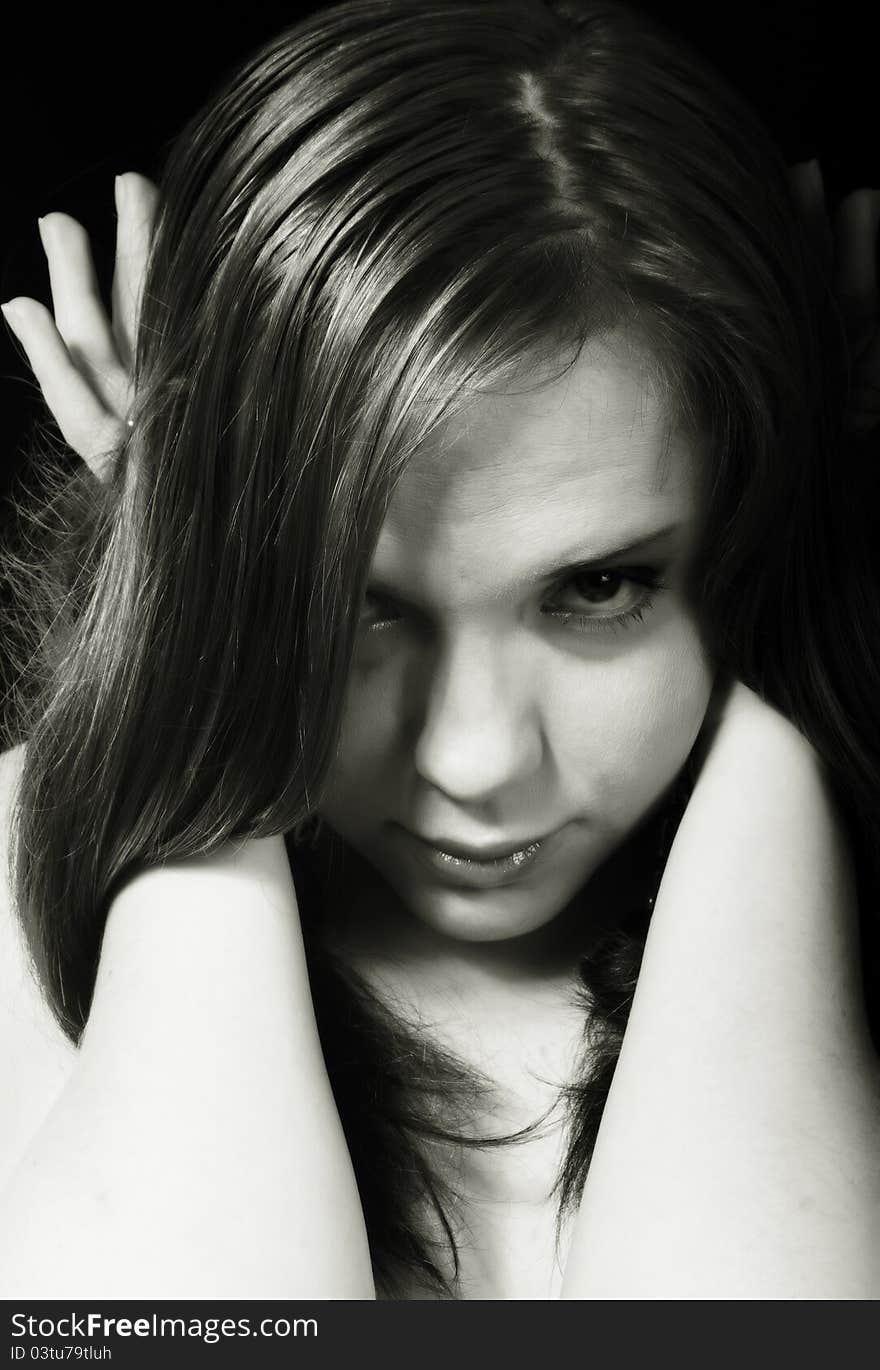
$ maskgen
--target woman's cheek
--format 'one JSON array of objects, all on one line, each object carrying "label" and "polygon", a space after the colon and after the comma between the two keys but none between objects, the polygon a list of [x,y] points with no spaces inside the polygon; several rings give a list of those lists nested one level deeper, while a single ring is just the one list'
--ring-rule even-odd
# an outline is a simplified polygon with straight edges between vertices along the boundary
[{"label": "woman's cheek", "polygon": [[386,661],[381,671],[374,662],[359,663],[355,661],[349,680],[338,749],[328,775],[322,809],[329,818],[330,810],[359,806],[361,791],[374,793],[401,755],[404,712],[405,683],[402,671],[389,668],[394,664]]},{"label": "woman's cheek", "polygon": [[641,755],[646,773],[651,776],[655,797],[672,781],[687,759],[702,726],[711,695],[714,673],[704,651],[695,627],[684,618],[663,642],[648,686],[642,693],[640,737],[633,748],[633,755]]},{"label": "woman's cheek", "polygon": [[572,797],[579,794],[590,808],[598,804],[614,827],[619,830],[638,822],[678,773],[687,758],[701,728],[711,694],[713,673],[694,627],[685,620],[648,639],[638,649],[617,657],[569,686],[565,718],[557,716],[554,732],[557,767],[567,771]]}]

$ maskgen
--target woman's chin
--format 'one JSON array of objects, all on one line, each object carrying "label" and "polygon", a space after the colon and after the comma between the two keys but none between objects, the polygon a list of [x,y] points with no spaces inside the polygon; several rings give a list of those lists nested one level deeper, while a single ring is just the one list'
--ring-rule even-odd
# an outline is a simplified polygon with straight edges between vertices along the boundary
[{"label": "woman's chin", "polygon": [[492,889],[470,889],[458,887],[438,887],[400,888],[396,891],[409,918],[442,937],[469,943],[496,943],[529,936],[550,927],[570,904],[579,887],[572,889],[539,890],[509,885]]}]

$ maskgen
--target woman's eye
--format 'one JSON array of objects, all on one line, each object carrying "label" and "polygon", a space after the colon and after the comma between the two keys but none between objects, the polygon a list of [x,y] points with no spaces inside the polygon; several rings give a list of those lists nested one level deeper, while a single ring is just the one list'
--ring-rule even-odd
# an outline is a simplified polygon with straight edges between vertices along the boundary
[{"label": "woman's eye", "polygon": [[[612,630],[643,619],[653,605],[653,595],[664,586],[658,572],[650,567],[621,568],[583,571],[571,576],[554,591],[552,597],[544,604],[542,612],[581,631],[603,631]],[[374,591],[368,591],[363,598],[360,617],[360,628],[370,632],[383,631],[402,619],[401,609],[394,601]]]},{"label": "woman's eye", "polygon": [[569,583],[571,589],[577,597],[592,604],[605,605],[619,597],[621,588],[626,583],[623,575],[615,571],[582,572],[573,577]]},{"label": "woman's eye", "polygon": [[603,631],[642,621],[654,604],[654,594],[663,587],[658,572],[650,567],[622,567],[578,572],[558,588],[545,611],[583,631]]},{"label": "woman's eye", "polygon": [[362,604],[359,623],[361,627],[371,630],[380,629],[399,618],[399,612],[390,601],[375,593],[369,591],[365,594]]}]

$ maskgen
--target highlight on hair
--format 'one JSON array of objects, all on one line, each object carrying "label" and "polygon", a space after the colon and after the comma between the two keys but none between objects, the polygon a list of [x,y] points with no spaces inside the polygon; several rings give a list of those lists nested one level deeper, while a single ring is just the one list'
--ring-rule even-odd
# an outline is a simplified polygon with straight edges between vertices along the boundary
[{"label": "highlight on hair", "polygon": [[[19,511],[19,537],[3,553],[21,647],[13,710],[16,740],[28,739],[11,860],[15,901],[45,995],[62,1029],[76,1043],[88,1017],[105,918],[115,892],[146,865],[211,850],[235,836],[285,833],[304,914],[322,1044],[359,1182],[378,1282],[391,1293],[410,1279],[455,1296],[455,1198],[428,1163],[430,1136],[459,1138],[477,1082],[380,1003],[321,948],[319,893],[300,832],[317,810],[337,736],[360,601],[388,498],[413,451],[477,394],[515,384],[537,360],[567,365],[590,339],[619,325],[647,344],[672,417],[699,435],[706,515],[692,590],[715,660],[789,715],[823,757],[853,831],[866,930],[874,926],[878,881],[877,593],[860,553],[857,499],[838,472],[843,374],[839,332],[798,221],[779,154],[746,104],[678,40],[617,3],[523,1],[352,0],[298,22],[248,60],[182,133],[167,160],[137,342],[135,422],[104,488],[83,468],[47,472],[39,504]],[[570,1148],[558,1189],[562,1215],[580,1195],[631,997],[648,915],[642,905],[585,958],[585,1077],[569,1091]]]}]

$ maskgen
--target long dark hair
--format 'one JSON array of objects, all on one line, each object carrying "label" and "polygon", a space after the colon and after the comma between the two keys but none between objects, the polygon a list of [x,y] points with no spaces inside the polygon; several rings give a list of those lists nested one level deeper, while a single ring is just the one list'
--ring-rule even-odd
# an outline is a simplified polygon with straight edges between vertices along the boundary
[{"label": "long dark hair", "polygon": [[[867,924],[876,902],[878,876],[877,595],[859,551],[858,502],[838,470],[844,375],[839,329],[799,225],[779,154],[747,106],[692,54],[635,12],[613,4],[523,1],[353,0],[300,22],[256,54],[184,131],[167,161],[137,343],[135,423],[104,488],[83,468],[50,480],[5,560],[26,632],[15,696],[17,737],[28,738],[13,849],[14,896],[46,997],[62,1029],[77,1042],[87,1019],[106,911],[119,887],[150,863],[209,851],[236,835],[298,834],[316,810],[337,736],[360,599],[388,497],[411,452],[474,392],[509,382],[527,360],[572,355],[596,332],[624,321],[649,340],[673,415],[700,435],[707,521],[691,587],[715,661],[785,711],[823,756],[854,834]],[[455,1255],[450,1201],[419,1142],[445,1130],[405,1069],[413,1033],[325,954],[309,917],[314,996],[328,1065],[358,1176],[377,1274],[387,1289],[404,1273],[453,1289],[417,1215],[432,1205]],[[590,1012],[584,1081],[571,1089],[571,1144],[559,1191],[562,1208],[578,1199],[632,995],[649,905],[643,905],[583,962]],[[467,1075],[437,1053],[432,1090],[451,1099]],[[307,856],[289,845],[303,903],[309,904]]]}]

